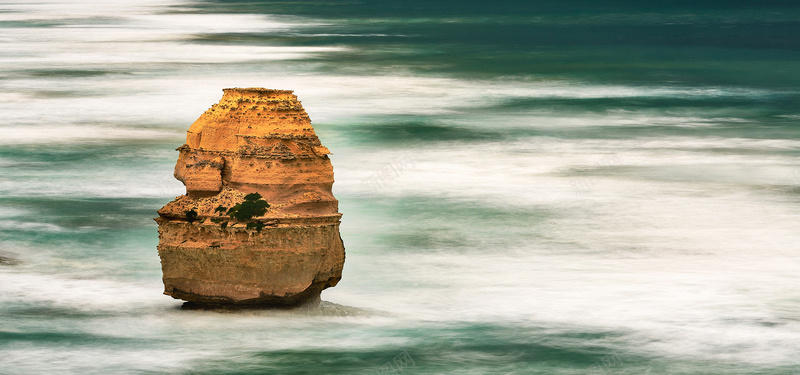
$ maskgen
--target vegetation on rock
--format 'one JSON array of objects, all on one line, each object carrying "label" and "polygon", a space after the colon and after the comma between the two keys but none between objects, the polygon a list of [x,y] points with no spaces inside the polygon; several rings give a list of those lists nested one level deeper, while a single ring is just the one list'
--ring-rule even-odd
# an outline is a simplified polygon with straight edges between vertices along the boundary
[{"label": "vegetation on rock", "polygon": [[246,226],[247,229],[256,229],[259,233],[265,226],[265,224],[261,222],[248,222]]},{"label": "vegetation on rock", "polygon": [[194,209],[186,211],[185,210],[185,214],[188,222],[191,223],[192,223],[197,220],[198,214]]},{"label": "vegetation on rock", "polygon": [[[243,222],[247,222],[247,229],[255,229],[260,232],[266,224],[256,221],[250,221],[252,218],[264,215],[270,206],[268,202],[258,193],[252,193],[244,196],[244,201],[235,205],[229,209],[221,205],[216,208],[214,212],[221,213],[225,213],[232,219]],[[228,223],[227,221],[221,223],[221,228],[223,229],[227,227]],[[219,222],[222,221],[218,219],[213,222]]]},{"label": "vegetation on rock", "polygon": [[240,221],[247,221],[255,217],[264,215],[270,206],[267,201],[263,200],[262,196],[256,192],[245,196],[244,201],[228,209],[227,214],[232,218],[234,218]]}]

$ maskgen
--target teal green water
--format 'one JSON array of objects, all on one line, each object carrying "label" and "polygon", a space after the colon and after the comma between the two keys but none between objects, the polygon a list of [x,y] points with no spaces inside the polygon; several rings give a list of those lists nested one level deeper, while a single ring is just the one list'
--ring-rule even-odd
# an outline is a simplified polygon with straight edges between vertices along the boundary
[{"label": "teal green water", "polygon": [[[0,3],[0,333],[0,374],[800,374],[800,215],[800,6],[790,1],[558,2],[400,1],[141,1]],[[154,211],[185,191],[171,174],[186,128],[221,95],[221,88],[252,86],[295,90],[332,155],[347,258],[342,283],[323,293],[324,307],[317,311],[182,311],[181,302],[162,295]]]}]

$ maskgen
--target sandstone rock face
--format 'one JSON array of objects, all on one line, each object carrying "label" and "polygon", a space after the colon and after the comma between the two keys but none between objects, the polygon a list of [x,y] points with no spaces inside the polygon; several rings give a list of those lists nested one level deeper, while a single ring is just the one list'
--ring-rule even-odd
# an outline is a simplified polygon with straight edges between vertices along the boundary
[{"label": "sandstone rock face", "polygon": [[344,248],[339,232],[338,202],[332,194],[333,172],[328,149],[322,146],[311,125],[309,117],[292,91],[255,88],[224,89],[223,98],[203,114],[188,130],[186,144],[180,147],[174,176],[185,184],[187,193],[158,210],[159,240],[158,250],[161,261],[166,294],[176,298],[199,303],[290,305],[317,300],[322,290],[336,285],[340,279],[345,257]]}]

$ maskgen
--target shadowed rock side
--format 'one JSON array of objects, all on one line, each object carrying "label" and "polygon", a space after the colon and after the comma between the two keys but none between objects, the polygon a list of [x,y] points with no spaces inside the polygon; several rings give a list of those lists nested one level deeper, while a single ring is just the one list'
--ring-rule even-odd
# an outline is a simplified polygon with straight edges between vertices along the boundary
[{"label": "shadowed rock side", "polygon": [[333,172],[328,149],[322,146],[311,125],[309,117],[292,91],[255,88],[224,89],[223,98],[203,114],[188,130],[186,144],[176,149],[180,152],[175,169],[175,177],[186,185],[187,193],[158,210],[159,240],[158,250],[162,266],[165,294],[194,303],[220,304],[291,305],[317,301],[322,290],[336,285],[341,277],[345,254],[339,231],[338,201],[332,196]]}]

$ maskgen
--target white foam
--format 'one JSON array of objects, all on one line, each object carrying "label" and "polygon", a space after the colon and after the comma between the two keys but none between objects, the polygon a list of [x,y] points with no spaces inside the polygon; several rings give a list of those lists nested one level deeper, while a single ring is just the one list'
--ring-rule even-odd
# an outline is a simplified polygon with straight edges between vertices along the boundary
[{"label": "white foam", "polygon": [[[380,76],[339,77],[335,76],[315,77],[313,83],[291,77],[291,86],[303,94],[304,103],[324,120],[357,115],[392,114],[415,115],[449,114],[486,107],[489,111],[491,106],[515,99],[546,99],[557,98],[572,99],[640,97],[678,97],[761,96],[771,94],[765,90],[706,88],[702,89],[685,87],[645,87],[595,84],[571,81],[481,80],[459,80],[455,79],[394,75]],[[652,122],[655,126],[660,122],[675,123],[674,117],[661,116],[657,117],[625,114],[615,115],[609,115],[618,124],[632,124]],[[703,125],[710,121],[717,122],[724,119],[689,118],[683,117],[681,122],[686,126]],[[595,124],[603,124],[603,118],[579,118],[579,121],[591,121]],[[346,107],[336,104],[340,101],[348,103]],[[741,121],[735,118],[726,118],[725,121]],[[560,125],[569,119],[562,117]],[[325,99],[317,99],[318,95]],[[512,121],[509,126],[515,125]]]},{"label": "white foam", "polygon": [[[183,74],[167,77],[133,77],[112,75],[94,79],[67,80],[13,79],[5,82],[10,100],[0,106],[8,115],[8,124],[83,122],[154,122],[175,124],[175,128],[184,128],[220,97],[220,88],[262,86],[271,88],[294,89],[315,123],[381,115],[449,115],[492,105],[517,97],[612,97],[630,95],[684,95],[697,89],[653,89],[599,86],[567,82],[465,81],[443,78],[403,76],[357,76],[298,74],[287,67],[276,66],[272,73],[235,72],[227,69],[217,76],[205,76],[199,81],[197,76]],[[225,47],[190,45],[176,48],[167,45],[151,50],[108,55],[94,51],[45,56],[25,64],[56,67],[66,59],[76,58],[80,64],[108,64],[110,59],[123,64],[150,63],[163,64],[198,59],[210,62],[240,62],[263,58],[295,58],[300,54],[333,52],[334,50],[273,47]],[[526,109],[525,113],[506,113],[502,119],[484,115],[476,115],[466,119],[462,125],[483,128],[501,120],[505,129],[522,128],[558,128],[610,126],[672,126],[687,127],[710,126],[745,121],[735,117],[712,117],[708,118],[641,113],[614,113],[573,116],[557,115],[543,110],[536,113]],[[19,93],[66,93],[66,97],[31,97]],[[42,108],[38,111],[19,111],[20,105]],[[718,95],[714,88],[694,95]]]},{"label": "white foam", "polygon": [[13,220],[0,220],[0,230],[21,230],[25,231],[46,232],[62,232],[67,230],[60,226],[54,224],[46,223],[25,222],[21,222]]},{"label": "white foam", "polygon": [[20,127],[16,126],[4,127],[0,144],[37,144],[57,142],[105,141],[112,140],[135,140],[172,138],[176,137],[176,133],[157,129],[114,128],[116,127],[65,125],[61,126]]},{"label": "white foam", "polygon": [[65,278],[56,276],[27,273],[18,273],[2,272],[0,276],[0,285],[4,285],[0,293],[0,299],[7,301],[12,301],[90,311],[131,311],[148,308],[164,307],[174,305],[169,299],[161,295],[157,284],[127,283],[118,281],[91,279]]},{"label": "white foam", "polygon": [[23,1],[0,4],[0,10],[4,11],[0,15],[0,20],[24,21],[39,20],[69,19],[78,18],[120,16],[127,14],[133,14],[150,13],[163,7],[168,7],[183,3],[183,1],[163,0],[138,0],[134,2],[121,0],[110,0],[100,3],[84,0],[72,0],[68,1]]},{"label": "white foam", "polygon": [[[720,188],[762,189],[765,185],[777,187],[795,183],[788,178],[799,166],[796,159],[775,152],[800,148],[800,142],[793,140],[726,138],[663,137],[613,140],[564,140],[552,138],[541,138],[511,142],[452,143],[439,145],[435,148],[415,148],[379,151],[363,150],[335,154],[333,158],[337,169],[336,190],[344,194],[419,195],[453,196],[482,200],[486,195],[503,204],[528,205],[554,201],[574,200],[582,188],[592,190],[594,185],[606,185],[604,189],[640,189],[643,182],[654,189],[670,188],[676,185],[660,186],[664,182],[684,183],[687,189],[705,189],[694,183],[715,183]],[[744,153],[730,150],[749,150]]]},{"label": "white foam", "polygon": [[[786,363],[799,348],[800,315],[792,308],[800,299],[797,288],[800,234],[796,231],[798,203],[791,196],[772,193],[785,184],[785,175],[799,167],[796,158],[782,152],[799,148],[797,140],[665,137],[615,140],[565,140],[550,138],[512,142],[444,143],[436,147],[350,152],[333,156],[337,171],[336,193],[340,199],[357,201],[365,196],[390,198],[400,206],[405,200],[430,199],[468,207],[493,207],[546,213],[541,222],[524,223],[525,217],[512,228],[506,228],[488,218],[449,224],[445,215],[441,221],[417,223],[414,218],[377,225],[378,216],[360,225],[344,216],[342,228],[358,225],[358,235],[417,234],[428,223],[467,244],[453,248],[446,246],[406,250],[408,246],[373,245],[381,252],[372,255],[363,243],[361,256],[349,256],[347,266],[366,274],[362,277],[383,280],[381,286],[359,285],[349,289],[347,280],[326,295],[346,303],[385,308],[422,319],[484,321],[529,319],[549,326],[556,323],[569,327],[636,332],[629,339],[642,343],[638,348],[652,355],[765,364]],[[369,192],[364,182],[397,159],[402,161],[380,188]],[[527,224],[537,236],[517,238]],[[396,288],[407,281],[407,275],[413,275],[414,288]],[[393,288],[392,296],[382,296],[383,288]]]}]

